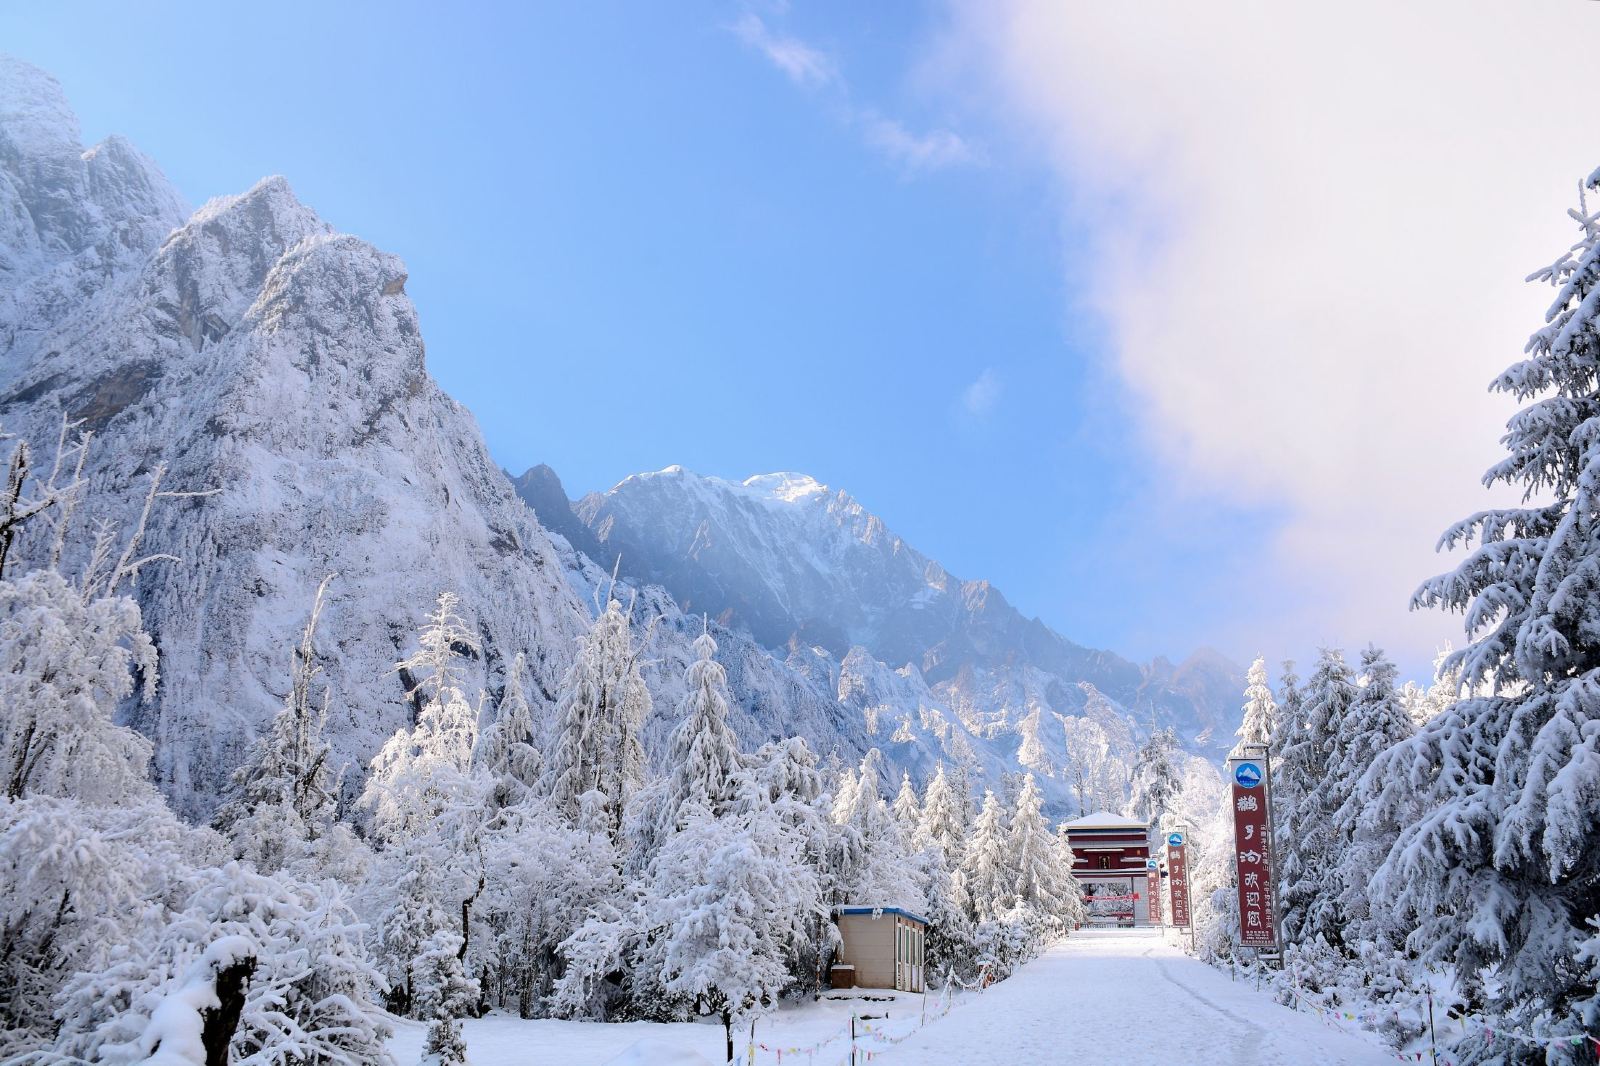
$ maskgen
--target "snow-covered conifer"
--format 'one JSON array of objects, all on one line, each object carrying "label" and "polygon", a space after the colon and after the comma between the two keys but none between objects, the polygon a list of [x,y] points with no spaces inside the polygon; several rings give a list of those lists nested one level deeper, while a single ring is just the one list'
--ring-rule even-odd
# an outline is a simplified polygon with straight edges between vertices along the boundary
[{"label": "snow-covered conifer", "polygon": [[976,918],[980,921],[990,920],[1007,910],[1014,902],[1016,877],[1012,859],[1010,835],[1002,805],[992,791],[987,791],[980,812],[973,828],[962,868],[967,892]]},{"label": "snow-covered conifer", "polygon": [[588,632],[580,639],[578,654],[562,682],[546,772],[548,792],[557,809],[575,821],[585,793],[599,792],[613,840],[620,834],[626,807],[644,780],[646,766],[640,733],[651,711],[651,698],[640,674],[642,647],[635,644],[631,627],[631,612],[612,594]]},{"label": "snow-covered conifer", "polygon": [[966,818],[967,802],[958,795],[941,762],[926,788],[922,805],[922,815],[914,842],[918,849],[931,846],[938,848],[942,855],[946,866],[952,870],[957,869],[965,847],[968,826]]},{"label": "snow-covered conifer", "polygon": [[921,904],[921,895],[907,870],[907,852],[895,817],[881,794],[882,753],[874,747],[864,756],[855,773],[848,776],[849,788],[842,788],[834,803],[834,820],[842,830],[834,858],[842,898],[838,902],[914,908]]},{"label": "snow-covered conifer", "polygon": [[692,805],[716,817],[724,813],[737,794],[741,760],[737,739],[727,721],[730,702],[725,671],[713,658],[718,645],[707,631],[694,642],[697,658],[685,672],[685,693],[678,709],[680,721],[671,734],[669,775],[659,823],[669,832],[684,821],[686,809]]},{"label": "snow-covered conifer", "polygon": [[1131,795],[1126,809],[1129,816],[1159,824],[1171,807],[1181,788],[1181,778],[1177,764],[1178,742],[1173,729],[1155,729],[1137,754],[1131,780]]},{"label": "snow-covered conifer", "polygon": [[896,822],[900,829],[903,839],[909,849],[922,819],[918,797],[907,772],[903,772],[901,785],[892,807]]},{"label": "snow-covered conifer", "polygon": [[1346,943],[1375,939],[1384,931],[1382,919],[1386,906],[1372,907],[1370,882],[1374,871],[1387,855],[1399,833],[1400,825],[1368,811],[1375,797],[1367,773],[1381,754],[1415,732],[1396,686],[1397,668],[1380,650],[1370,646],[1363,652],[1361,671],[1364,683],[1352,702],[1345,726],[1334,739],[1327,785],[1331,802],[1338,802],[1333,825],[1343,851],[1338,857],[1339,876],[1338,919],[1344,927],[1342,935]]},{"label": "snow-covered conifer", "polygon": [[523,679],[526,669],[525,655],[518,652],[507,672],[505,687],[493,722],[481,732],[473,760],[495,779],[495,805],[504,807],[518,801],[537,785],[543,773],[543,758],[534,741],[534,728]]},{"label": "snow-covered conifer", "polygon": [[1034,907],[1041,913],[1064,924],[1082,915],[1081,891],[1071,871],[1070,850],[1064,853],[1059,840],[1051,831],[1043,812],[1043,797],[1031,773],[1026,776],[1010,820],[1009,839],[1010,861],[1015,872],[1014,891],[1020,901]]},{"label": "snow-covered conifer", "polygon": [[1323,649],[1303,694],[1304,711],[1293,720],[1284,719],[1277,768],[1283,787],[1278,809],[1282,888],[1282,929],[1289,942],[1308,941],[1319,935],[1335,945],[1341,933],[1334,903],[1338,894],[1336,813],[1342,801],[1330,787],[1329,776],[1336,737],[1347,728],[1349,711],[1357,693],[1356,678],[1338,649]]},{"label": "snow-covered conifer", "polygon": [[330,760],[331,749],[322,736],[328,713],[327,690],[318,699],[313,687],[321,671],[316,661],[315,634],[332,574],[318,586],[299,646],[294,650],[289,695],[263,736],[257,739],[246,760],[231,776],[228,800],[217,813],[216,825],[233,839],[236,855],[252,862],[261,872],[275,872],[305,853],[306,845],[324,833],[334,817],[336,776]]},{"label": "snow-covered conifer", "polygon": [[1252,664],[1246,676],[1245,702],[1242,712],[1241,723],[1236,733],[1238,740],[1233,752],[1240,755],[1248,749],[1270,747],[1276,731],[1278,709],[1268,682],[1264,657],[1258,657]]},{"label": "snow-covered conifer", "polygon": [[[1573,249],[1533,277],[1553,284],[1558,293],[1521,359],[1490,386],[1521,403],[1502,439],[1508,454],[1485,477],[1523,492],[1521,505],[1480,511],[1446,531],[1444,546],[1471,549],[1456,571],[1426,581],[1415,597],[1416,605],[1464,611],[1470,643],[1447,660],[1469,688],[1490,684],[1491,692],[1467,697],[1425,724],[1415,737],[1380,756],[1372,771],[1383,814],[1399,815],[1418,804],[1423,816],[1407,825],[1375,880],[1375,890],[1421,918],[1409,941],[1427,963],[1451,963],[1474,1006],[1515,1007],[1528,1019],[1550,1012],[1565,1026],[1600,1027],[1600,940],[1593,923],[1600,854],[1593,829],[1600,820],[1600,511],[1600,441],[1593,429],[1600,387],[1600,220],[1583,201],[1572,215],[1583,231]],[[1600,170],[1584,181],[1585,190],[1600,188]]]}]

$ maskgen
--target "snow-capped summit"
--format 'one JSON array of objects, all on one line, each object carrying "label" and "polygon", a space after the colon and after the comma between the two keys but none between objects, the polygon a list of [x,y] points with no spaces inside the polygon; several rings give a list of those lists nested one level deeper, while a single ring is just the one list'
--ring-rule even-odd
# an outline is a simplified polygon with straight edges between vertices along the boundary
[{"label": "snow-capped summit", "polygon": [[743,486],[774,500],[791,503],[829,493],[829,488],[807,474],[789,472],[777,472],[768,474],[751,476],[743,482]]},{"label": "snow-capped summit", "polygon": [[[1215,725],[1235,714],[1240,670],[1209,652],[1177,668],[1161,660],[1147,666],[1073,643],[1036,619],[1025,618],[986,580],[964,581],[909,545],[856,499],[800,472],[760,474],[739,483],[671,467],[656,474],[631,476],[604,493],[590,494],[573,507],[609,567],[620,553],[624,574],[667,588],[688,611],[705,613],[746,631],[768,648],[820,647],[843,666],[845,680],[861,675],[861,652],[893,671],[912,664],[937,701],[978,729],[1031,729],[1042,737],[1038,766],[1050,766],[1045,750],[1061,748],[1060,730],[1047,727],[1051,714],[1096,717],[1097,700],[1111,700],[1146,729],[1152,720],[1174,725],[1194,750],[1209,750],[1221,736]],[[924,699],[906,693],[899,714],[915,716]],[[1100,726],[1131,737],[1125,723],[1106,720]],[[887,702],[874,696],[870,703],[875,720]]]},{"label": "snow-capped summit", "polygon": [[0,54],[0,361],[25,355],[51,327],[102,291],[113,279],[138,265],[189,213],[181,197],[151,161],[121,137],[114,136],[87,150],[82,147],[77,119],[54,77],[20,60]]},{"label": "snow-capped summit", "polygon": [[0,152],[12,159],[30,158],[42,160],[81,152],[79,123],[57,79],[43,70],[14,57],[0,54]]}]

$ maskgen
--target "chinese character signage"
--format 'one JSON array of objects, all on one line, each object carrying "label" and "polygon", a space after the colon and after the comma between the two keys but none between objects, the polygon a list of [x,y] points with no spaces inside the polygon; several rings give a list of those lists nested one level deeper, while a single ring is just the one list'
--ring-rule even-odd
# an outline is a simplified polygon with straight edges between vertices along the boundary
[{"label": "chinese character signage", "polygon": [[1162,913],[1159,869],[1148,869],[1147,874],[1147,895],[1150,923],[1158,925],[1162,923]]},{"label": "chinese character signage", "polygon": [[1182,830],[1168,833],[1167,842],[1170,900],[1173,926],[1185,928],[1190,927],[1190,913],[1189,888],[1187,880],[1185,834]]},{"label": "chinese character signage", "polygon": [[1263,762],[1255,759],[1236,759],[1229,762],[1234,823],[1241,945],[1271,951],[1277,950],[1276,922],[1273,910],[1273,888],[1271,878],[1268,784]]}]

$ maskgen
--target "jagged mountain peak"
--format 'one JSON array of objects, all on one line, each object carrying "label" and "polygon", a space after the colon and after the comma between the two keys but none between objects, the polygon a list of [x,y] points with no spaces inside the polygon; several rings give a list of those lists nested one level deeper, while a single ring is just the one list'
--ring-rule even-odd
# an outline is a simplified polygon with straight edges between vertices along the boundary
[{"label": "jagged mountain peak", "polygon": [[[1141,666],[1114,654],[1077,645],[1035,618],[1024,617],[990,581],[960,579],[909,545],[856,499],[802,473],[760,474],[740,482],[701,476],[677,466],[625,479],[606,492],[588,495],[575,508],[609,565],[620,555],[623,574],[667,588],[687,610],[702,611],[795,658],[797,649],[820,647],[841,666],[841,685],[859,695],[864,676],[883,678],[867,688],[897,691],[909,701],[908,674],[891,684],[888,674],[866,668],[865,656],[895,671],[911,665],[916,679],[978,732],[1049,721],[1049,714],[1074,717],[1093,704],[1083,684],[1140,720],[1174,724],[1191,743],[1203,747],[1234,698],[1221,693],[1243,674],[1215,652],[1202,650],[1177,667],[1165,662]],[[1039,766],[1050,764],[1044,749],[1035,746]]]},{"label": "jagged mountain peak", "polygon": [[158,168],[126,140],[113,135],[87,151],[82,148],[77,120],[54,78],[19,59],[0,55],[0,361],[25,359],[51,330],[137,267],[188,214],[187,205]]},{"label": "jagged mountain peak", "polygon": [[39,161],[80,152],[81,133],[77,117],[57,79],[45,71],[17,57],[0,53],[0,148],[13,162],[24,159]]},{"label": "jagged mountain peak", "polygon": [[750,489],[767,498],[788,503],[811,500],[829,494],[829,488],[809,475],[795,472],[776,472],[749,477],[742,484],[746,489]]}]

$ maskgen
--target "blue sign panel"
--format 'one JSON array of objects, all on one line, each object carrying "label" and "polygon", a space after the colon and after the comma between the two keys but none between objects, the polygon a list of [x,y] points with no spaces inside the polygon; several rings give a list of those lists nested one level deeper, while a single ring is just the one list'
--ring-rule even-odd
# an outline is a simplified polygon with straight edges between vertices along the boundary
[{"label": "blue sign panel", "polygon": [[1168,835],[1167,840],[1168,847],[1181,847],[1184,843],[1183,833],[1175,832]]},{"label": "blue sign panel", "polygon": [[1264,778],[1260,766],[1253,762],[1241,762],[1235,767],[1234,776],[1236,783],[1242,787],[1248,789],[1258,787]]}]

